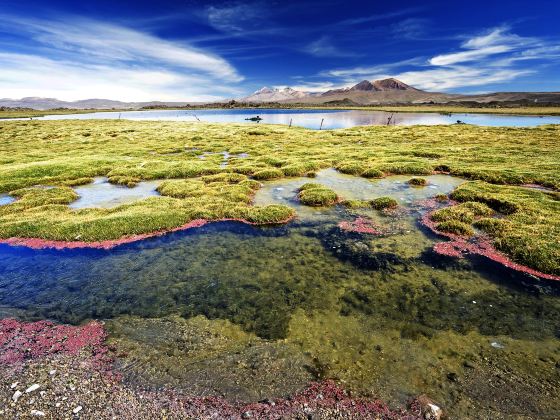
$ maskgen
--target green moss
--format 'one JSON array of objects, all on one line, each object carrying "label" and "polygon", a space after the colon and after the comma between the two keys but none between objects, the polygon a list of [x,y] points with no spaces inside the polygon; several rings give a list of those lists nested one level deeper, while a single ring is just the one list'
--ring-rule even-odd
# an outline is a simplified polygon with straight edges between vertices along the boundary
[{"label": "green moss", "polygon": [[298,198],[301,203],[310,206],[330,206],[334,204],[338,201],[338,197],[336,193],[332,190],[320,184],[312,183],[307,183],[299,188]]},{"label": "green moss", "polygon": [[384,177],[384,173],[380,170],[377,168],[369,168],[367,169],[361,173],[361,177],[362,176],[366,178],[380,178]]},{"label": "green moss", "polygon": [[57,185],[66,186],[71,186],[69,187],[77,186],[86,185],[91,183],[94,182],[94,179],[90,177],[82,177],[84,178],[80,178],[71,180],[60,181]]},{"label": "green moss", "polygon": [[379,210],[386,209],[390,209],[398,207],[398,202],[394,199],[390,197],[381,197],[374,199],[369,202],[372,208],[378,209]]},{"label": "green moss", "polygon": [[440,193],[435,196],[435,200],[439,202],[447,202],[449,199],[449,197],[445,194]]},{"label": "green moss", "polygon": [[258,171],[253,174],[253,177],[258,180],[267,180],[280,178],[284,176],[284,173],[279,169],[267,169],[259,171]]},{"label": "green moss", "polygon": [[120,185],[126,186],[130,188],[134,187],[140,182],[140,178],[136,177],[128,176],[112,176],[108,179],[110,183]]},{"label": "green moss", "polygon": [[365,166],[361,163],[357,162],[342,162],[336,165],[335,164],[335,168],[342,173],[354,175],[361,175],[366,170]]},{"label": "green moss", "polygon": [[380,168],[383,172],[391,174],[401,174],[424,175],[429,175],[433,172],[433,168],[427,163],[412,163],[394,164],[384,165]]},{"label": "green moss", "polygon": [[496,236],[494,235],[504,234],[507,229],[511,228],[511,223],[505,219],[487,218],[482,218],[474,222],[474,226],[479,229],[491,235]]},{"label": "green moss", "polygon": [[474,231],[470,225],[457,220],[449,220],[437,224],[436,227],[440,231],[454,234],[464,236],[472,236],[474,233]]},{"label": "green moss", "polygon": [[427,184],[427,180],[424,178],[419,178],[415,177],[408,180],[407,183],[414,186],[426,186]]}]

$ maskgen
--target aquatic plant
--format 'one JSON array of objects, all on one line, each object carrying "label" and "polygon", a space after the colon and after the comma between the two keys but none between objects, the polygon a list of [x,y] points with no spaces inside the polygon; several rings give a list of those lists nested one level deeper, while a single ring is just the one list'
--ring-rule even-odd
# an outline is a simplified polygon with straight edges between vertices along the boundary
[{"label": "aquatic plant", "polygon": [[394,199],[390,197],[380,197],[369,201],[371,207],[378,210],[389,209],[395,208],[398,206],[398,202]]},{"label": "aquatic plant", "polygon": [[421,178],[415,177],[408,180],[407,183],[414,186],[425,186],[427,185],[427,181],[425,178]]}]

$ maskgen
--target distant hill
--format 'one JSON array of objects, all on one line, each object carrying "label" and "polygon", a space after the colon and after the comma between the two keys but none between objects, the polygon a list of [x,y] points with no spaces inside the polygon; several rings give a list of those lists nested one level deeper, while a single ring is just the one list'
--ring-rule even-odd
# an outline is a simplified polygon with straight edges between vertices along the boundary
[{"label": "distant hill", "polygon": [[62,101],[54,98],[26,97],[21,99],[16,99],[0,98],[0,107],[15,108],[26,108],[38,110],[44,110],[65,108],[74,109],[136,109],[149,106],[156,106],[160,105],[169,107],[174,106],[185,106],[193,103],[183,102],[160,102],[156,101],[148,102],[126,102],[104,99],[89,99],[74,101]]},{"label": "distant hill", "polygon": [[244,98],[230,101],[225,101],[204,104],[193,102],[126,102],[103,99],[88,99],[70,102],[51,98],[29,97],[19,99],[0,99],[0,108],[25,108],[39,110],[44,110],[65,108],[72,109],[149,109],[197,106],[224,108],[254,105],[260,107],[270,104],[270,106],[320,105],[337,106],[381,105],[394,104],[406,105],[423,104],[439,104],[460,105],[477,107],[484,106],[521,106],[560,105],[560,92],[503,92],[473,95],[453,94],[423,91],[394,78],[371,81],[364,80],[350,87],[322,92],[311,92],[296,90],[288,87],[281,89],[265,87]]}]

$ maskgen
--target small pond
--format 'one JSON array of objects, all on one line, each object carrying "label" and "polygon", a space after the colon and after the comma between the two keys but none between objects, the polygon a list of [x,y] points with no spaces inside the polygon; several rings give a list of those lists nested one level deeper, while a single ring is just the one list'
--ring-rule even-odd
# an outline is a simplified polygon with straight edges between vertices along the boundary
[{"label": "small pond", "polygon": [[6,194],[0,194],[0,206],[7,205],[13,203],[15,200],[15,198],[10,196]]},{"label": "small pond", "polygon": [[61,115],[54,115],[32,118],[38,120],[97,119],[161,120],[166,121],[197,121],[227,123],[243,123],[258,124],[246,120],[258,116],[262,118],[261,123],[272,124],[292,125],[314,129],[334,129],[373,125],[387,125],[389,121],[395,125],[428,125],[455,124],[458,120],[468,124],[485,126],[529,127],[547,124],[560,124],[560,116],[530,116],[462,113],[457,114],[419,113],[408,112],[396,113],[380,111],[344,110],[277,109],[205,109],[203,110],[164,110],[142,111],[102,112]]},{"label": "small pond", "polygon": [[75,187],[74,189],[80,198],[68,205],[72,208],[77,209],[97,207],[98,208],[112,208],[120,205],[129,203],[152,196],[160,195],[156,190],[160,182],[158,181],[146,181],[138,183],[135,187],[131,188],[125,186],[115,185],[108,182],[107,178],[101,177],[97,177],[93,183]]}]

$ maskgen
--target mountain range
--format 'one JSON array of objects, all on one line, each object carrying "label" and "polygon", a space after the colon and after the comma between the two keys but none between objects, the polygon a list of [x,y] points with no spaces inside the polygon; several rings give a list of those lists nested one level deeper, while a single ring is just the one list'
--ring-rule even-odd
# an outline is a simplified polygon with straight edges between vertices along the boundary
[{"label": "mountain range", "polygon": [[560,92],[536,92],[532,93],[522,92],[507,92],[472,95],[454,94],[423,91],[394,78],[371,81],[364,80],[351,87],[331,90],[321,93],[299,91],[289,88],[279,89],[263,88],[240,100],[244,102],[255,103],[278,102],[283,103],[361,105],[392,104],[413,104],[436,103],[444,104],[458,102],[488,103],[493,102],[539,103],[556,104],[560,103]]},{"label": "mountain range", "polygon": [[78,109],[119,109],[166,108],[196,106],[217,107],[231,107],[251,104],[260,105],[270,103],[311,105],[316,104],[349,106],[358,105],[409,104],[469,104],[475,106],[487,104],[526,105],[542,104],[553,105],[560,105],[560,92],[504,92],[474,95],[454,94],[423,91],[394,78],[371,81],[364,80],[353,86],[324,92],[310,92],[298,90],[287,87],[283,89],[263,87],[247,97],[241,98],[235,101],[227,100],[210,104],[204,104],[193,102],[126,102],[103,99],[88,99],[69,102],[51,98],[29,97],[18,99],[0,99],[0,108],[27,108],[39,110],[45,110],[61,108]]}]

